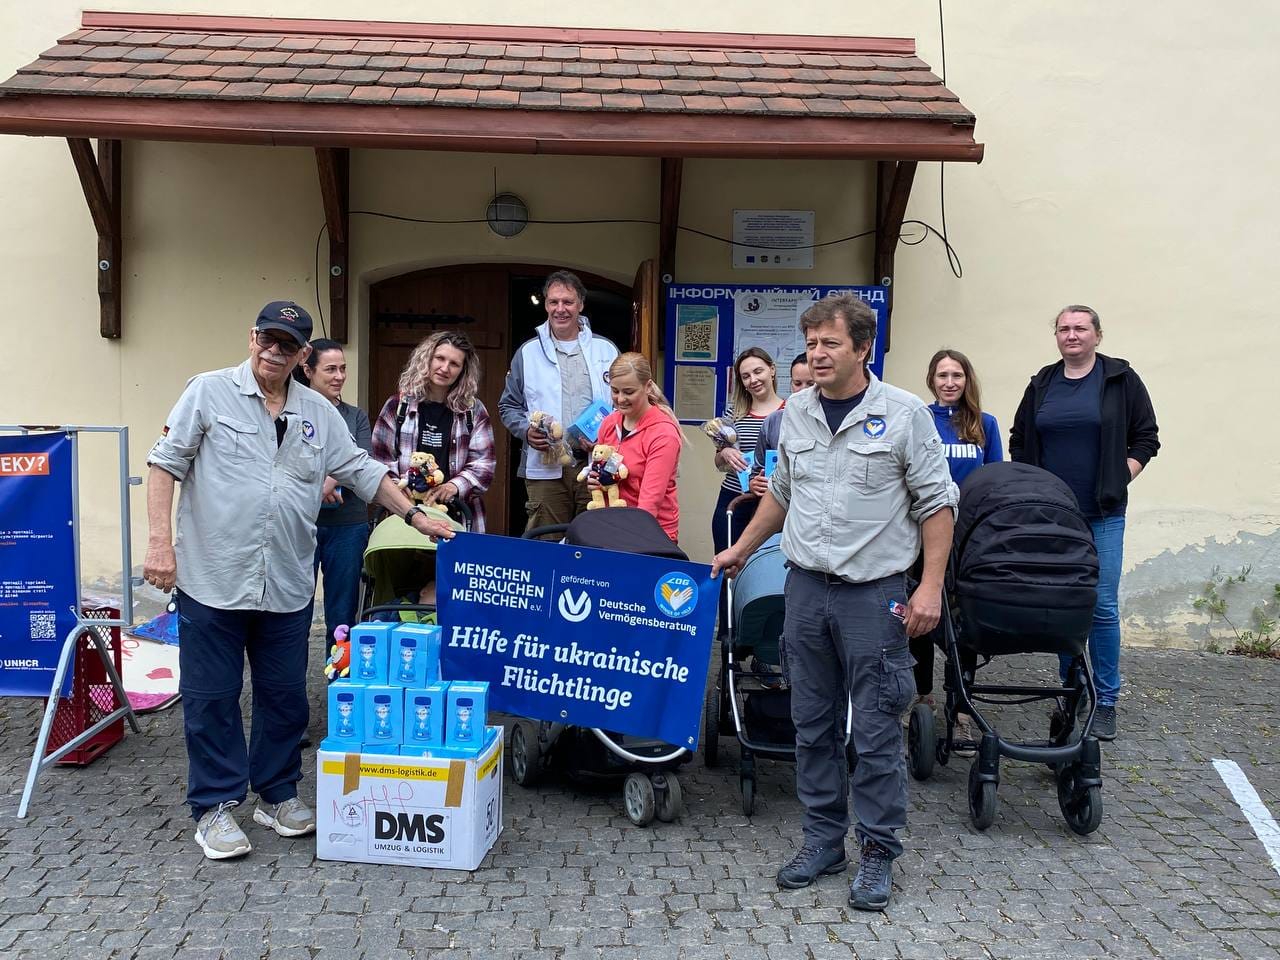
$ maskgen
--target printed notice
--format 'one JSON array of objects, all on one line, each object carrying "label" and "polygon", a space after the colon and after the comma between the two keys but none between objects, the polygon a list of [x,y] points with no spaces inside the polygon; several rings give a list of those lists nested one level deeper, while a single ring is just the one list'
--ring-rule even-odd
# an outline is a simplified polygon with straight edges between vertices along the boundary
[{"label": "printed notice", "polygon": [[719,310],[715,305],[679,304],[676,310],[677,335],[675,361],[680,362],[713,360],[717,345]]},{"label": "printed notice", "polygon": [[675,391],[676,401],[675,412],[680,421],[705,421],[715,416],[716,382],[715,370],[711,367],[676,365],[675,370]]},{"label": "printed notice", "polygon": [[813,269],[814,263],[815,212],[794,210],[733,210],[733,227],[732,268],[737,269]]}]

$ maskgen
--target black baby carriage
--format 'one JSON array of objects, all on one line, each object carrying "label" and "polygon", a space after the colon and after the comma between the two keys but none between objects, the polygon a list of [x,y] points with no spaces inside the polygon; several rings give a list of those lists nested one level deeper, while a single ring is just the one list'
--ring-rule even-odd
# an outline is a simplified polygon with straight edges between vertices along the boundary
[{"label": "black baby carriage", "polygon": [[[1085,651],[1096,601],[1098,561],[1092,535],[1067,484],[1043,469],[1023,464],[1002,462],[988,465],[973,474],[963,487],[955,530],[942,625],[946,646],[944,732],[935,737],[933,712],[921,703],[911,712],[908,745],[911,774],[919,780],[931,775],[935,760],[945,764],[955,748],[977,749],[968,777],[968,805],[974,826],[983,830],[994,821],[1000,757],[1048,765],[1056,772],[1059,804],[1069,828],[1082,835],[1096,831],[1102,816],[1099,740],[1091,735],[1097,696]],[[976,682],[975,670],[962,668],[961,647],[981,658],[983,667],[995,656],[1042,653],[1071,657],[1066,681],[1057,686],[991,685]],[[1051,699],[1057,700],[1047,740],[1015,742],[1002,738],[977,708],[976,703],[1015,704]],[[954,739],[957,712],[968,713],[982,735],[977,742]],[[1074,735],[1076,714],[1087,703],[1088,709],[1079,736]]]},{"label": "black baby carriage", "polygon": [[[589,783],[622,783],[624,807],[630,821],[642,827],[655,820],[674,821],[683,807],[682,790],[675,769],[689,760],[690,751],[660,741],[560,723],[518,719],[511,730],[510,753],[513,778],[522,786],[532,786],[544,771],[555,770],[574,780]],[[588,510],[566,525],[548,525],[525,531],[526,540],[559,535],[566,544],[683,560],[689,558],[670,540],[652,515],[632,506]]]},{"label": "black baby carriage", "polygon": [[[768,538],[749,558],[735,578],[726,581],[725,629],[720,648],[720,674],[708,686],[704,711],[704,758],[707,766],[715,766],[719,759],[719,736],[733,732],[739,741],[739,778],[743,813],[751,817],[756,800],[756,757],[795,762],[795,730],[791,717],[791,692],[782,668],[785,601],[786,559],[781,550],[781,535]],[[755,506],[756,497],[745,495],[734,499],[727,507],[728,543],[733,543],[735,509],[740,505]],[[845,738],[847,762],[851,770],[856,761],[850,739],[852,710],[846,712]]]}]

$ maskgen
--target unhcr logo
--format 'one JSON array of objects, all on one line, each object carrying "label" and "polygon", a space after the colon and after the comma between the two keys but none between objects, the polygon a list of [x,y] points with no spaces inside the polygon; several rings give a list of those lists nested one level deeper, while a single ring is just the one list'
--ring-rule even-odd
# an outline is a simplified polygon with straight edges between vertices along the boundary
[{"label": "unhcr logo", "polygon": [[576,597],[571,589],[565,589],[559,596],[557,604],[560,615],[566,620],[573,623],[581,622],[591,615],[592,604],[590,597],[585,590],[580,591]]}]

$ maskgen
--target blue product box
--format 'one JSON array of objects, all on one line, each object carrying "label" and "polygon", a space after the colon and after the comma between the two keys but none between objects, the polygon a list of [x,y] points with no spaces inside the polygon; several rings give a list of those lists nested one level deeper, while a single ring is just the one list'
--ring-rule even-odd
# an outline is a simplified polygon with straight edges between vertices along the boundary
[{"label": "blue product box", "polygon": [[754,450],[743,454],[747,467],[745,470],[736,472],[743,492],[748,492],[750,488],[750,481],[752,476],[755,471],[755,459]]},{"label": "blue product box", "polygon": [[403,688],[386,685],[370,685],[363,688],[364,698],[364,744],[399,744],[403,726]]},{"label": "blue product box", "polygon": [[488,683],[475,681],[454,681],[449,685],[445,727],[445,746],[478,749],[484,738],[483,733],[486,728]]},{"label": "blue product box", "polygon": [[443,731],[449,683],[436,682],[420,688],[406,687],[404,691],[404,716],[402,744],[417,747],[439,746],[443,744]]},{"label": "blue product box", "polygon": [[357,684],[387,684],[389,648],[394,623],[362,623],[352,627],[349,637],[351,648],[351,664],[350,679]]},{"label": "blue product box", "polygon": [[462,747],[454,746],[421,746],[410,744],[401,745],[400,755],[433,759],[469,759],[477,756],[487,750],[502,732],[502,728],[498,726],[486,727],[482,745]]},{"label": "blue product box", "polygon": [[765,451],[764,477],[771,477],[776,469],[778,458],[778,451],[775,449]]},{"label": "blue product box", "polygon": [[580,444],[584,442],[593,446],[597,441],[599,428],[603,420],[611,411],[610,407],[598,401],[593,401],[573,423],[567,427],[565,439],[576,449],[580,449]]},{"label": "blue product box", "polygon": [[349,753],[356,753],[360,752],[360,744],[352,744],[345,741],[339,740],[330,737],[326,737],[320,743],[319,750],[342,754]]},{"label": "blue product box", "polygon": [[336,749],[349,751],[360,744],[363,738],[363,690],[361,686],[344,681],[337,681],[328,686],[328,701],[327,724],[328,738],[342,744]]},{"label": "blue product box", "polygon": [[424,687],[439,680],[440,627],[433,624],[410,623],[395,626],[392,633],[388,680],[390,684],[408,687]]},{"label": "blue product box", "polygon": [[389,744],[385,743],[366,743],[361,746],[360,753],[363,755],[400,755],[400,745],[393,743]]}]

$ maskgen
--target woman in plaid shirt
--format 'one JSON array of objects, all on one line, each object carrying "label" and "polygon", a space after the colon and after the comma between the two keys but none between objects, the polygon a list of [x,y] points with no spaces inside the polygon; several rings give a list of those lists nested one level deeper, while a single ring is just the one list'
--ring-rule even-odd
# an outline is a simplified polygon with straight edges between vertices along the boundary
[{"label": "woman in plaid shirt", "polygon": [[392,477],[403,477],[408,469],[410,456],[417,451],[433,453],[446,481],[429,492],[427,502],[448,504],[460,497],[472,513],[472,531],[483,532],[486,524],[482,497],[492,481],[496,464],[493,432],[489,414],[477,395],[480,379],[479,358],[468,336],[444,330],[428,336],[415,348],[399,380],[397,393],[386,401],[372,429],[372,455],[389,466]]}]

